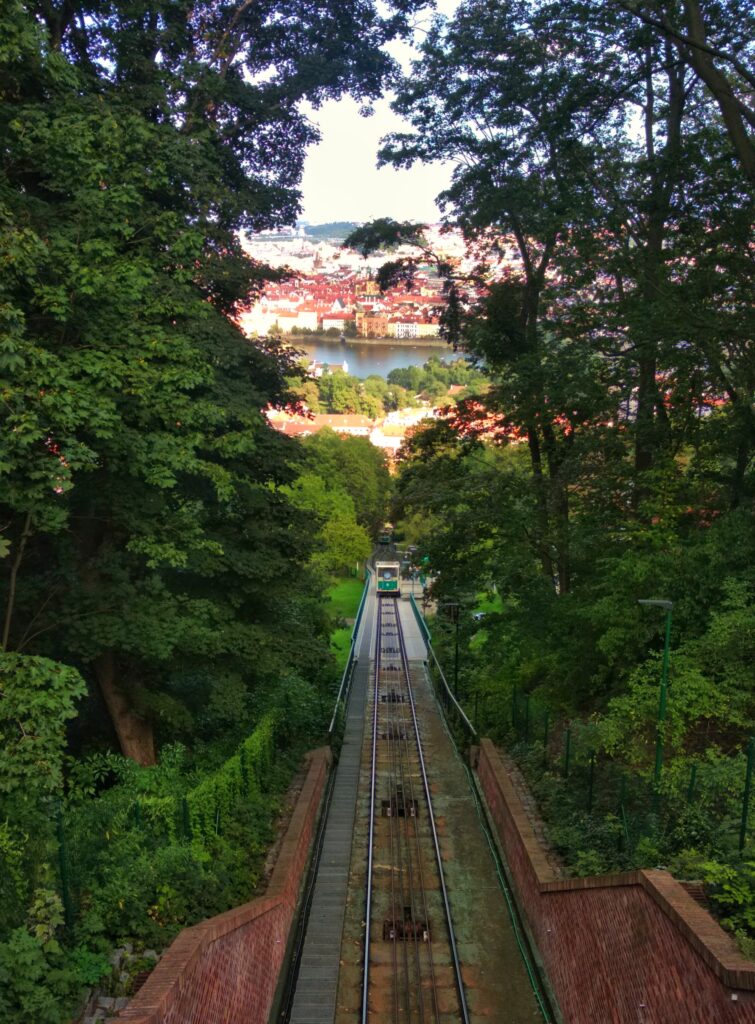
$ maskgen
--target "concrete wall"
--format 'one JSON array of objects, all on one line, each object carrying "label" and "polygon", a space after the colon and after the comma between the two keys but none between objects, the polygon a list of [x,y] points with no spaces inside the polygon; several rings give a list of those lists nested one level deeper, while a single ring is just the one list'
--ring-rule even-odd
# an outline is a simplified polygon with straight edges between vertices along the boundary
[{"label": "concrete wall", "polygon": [[277,987],[307,861],[331,758],[329,749],[321,749],[310,754],[306,778],[284,838],[265,896],[183,930],[162,957],[155,970],[126,1008],[112,1021],[136,1024],[266,1024]]},{"label": "concrete wall", "polygon": [[526,813],[492,742],[481,740],[477,773],[503,848],[520,908],[542,960],[566,1024],[755,1024],[755,964],[740,955],[730,937],[669,873],[657,870],[639,871],[605,876],[563,880],[555,876],[534,833]]}]

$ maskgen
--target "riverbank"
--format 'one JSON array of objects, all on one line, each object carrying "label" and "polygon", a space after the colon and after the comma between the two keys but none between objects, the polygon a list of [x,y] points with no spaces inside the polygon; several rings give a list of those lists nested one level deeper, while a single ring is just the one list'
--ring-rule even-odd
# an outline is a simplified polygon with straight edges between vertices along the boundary
[{"label": "riverbank", "polygon": [[444,339],[431,337],[413,338],[379,337],[370,338],[346,336],[345,341],[341,342],[339,336],[317,333],[297,335],[292,333],[283,336],[283,340],[290,343],[294,347],[309,343],[322,343],[341,344],[345,347],[352,345],[388,345],[410,349],[418,347],[431,347],[441,349],[449,349],[449,345]]},{"label": "riverbank", "polygon": [[310,361],[315,360],[320,364],[340,365],[352,376],[362,379],[375,375],[387,378],[391,370],[413,366],[422,366],[431,359],[446,358],[459,358],[459,354],[454,354],[441,339],[373,339],[347,338],[342,342],[336,337],[319,334],[315,335],[286,335],[284,341],[294,349],[303,352]]}]

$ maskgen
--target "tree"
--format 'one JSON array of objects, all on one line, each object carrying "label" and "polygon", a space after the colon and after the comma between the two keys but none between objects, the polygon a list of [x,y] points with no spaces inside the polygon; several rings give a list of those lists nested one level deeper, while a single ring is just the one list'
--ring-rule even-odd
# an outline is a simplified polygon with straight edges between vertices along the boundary
[{"label": "tree", "polygon": [[[673,48],[648,36],[648,31],[609,5],[498,3],[472,0],[459,6],[453,21],[437,20],[421,48],[421,55],[398,93],[394,108],[410,120],[415,131],[388,136],[381,159],[405,167],[418,160],[450,159],[456,163],[452,186],[441,196],[451,222],[460,225],[484,262],[480,275],[494,281],[488,297],[471,316],[459,307],[461,331],[467,345],[484,357],[497,382],[485,403],[498,405],[527,436],[538,499],[538,531],[544,575],[557,577],[560,593],[570,587],[569,495],[575,484],[574,432],[628,421],[634,446],[634,475],[620,486],[635,515],[640,513],[652,489],[651,472],[675,450],[674,426],[661,381],[679,368],[686,338],[679,314],[691,295],[678,286],[712,211],[697,211],[681,198],[704,182],[716,182],[726,148],[725,137],[700,121],[709,108],[697,90],[692,100],[683,62]],[[420,226],[376,223],[376,236],[395,244],[399,237],[422,244]],[[739,184],[726,187],[747,221],[748,199]],[[635,109],[643,111],[643,135],[637,139]],[[744,255],[740,240],[730,244]]]},{"label": "tree", "polygon": [[641,4],[627,3],[619,1],[618,6],[651,30],[675,49],[681,58],[710,92],[718,107],[732,146],[750,182],[755,185],[755,145],[752,132],[755,127],[755,105],[752,101],[752,92],[755,87],[755,72],[752,65],[753,51],[753,17],[751,7],[736,0],[715,4],[697,0],[685,0],[681,5],[662,3],[648,10]]},{"label": "tree", "polygon": [[396,368],[390,371],[387,378],[389,384],[394,384],[398,385],[412,393],[418,393],[422,388],[423,377],[421,368],[415,365],[403,368]]},{"label": "tree", "polygon": [[62,785],[62,763],[65,744],[65,725],[76,713],[75,704],[85,693],[85,685],[79,673],[73,668],[40,658],[5,653],[0,655],[0,676],[2,696],[0,703],[0,737],[2,741],[2,785],[0,789],[5,798],[28,799],[34,794],[58,794]]},{"label": "tree", "polygon": [[[3,646],[73,658],[99,683],[124,752],[146,763],[154,758],[154,723],[167,720],[172,674],[200,653],[209,677],[232,646],[232,659],[274,647],[266,620],[279,619],[280,604],[265,598],[263,581],[294,575],[295,558],[309,558],[306,530],[300,547],[281,543],[296,518],[278,487],[291,478],[291,449],[275,440],[259,409],[293,401],[282,378],[295,372],[274,343],[251,349],[232,322],[236,309],[276,274],[245,256],[236,233],[292,222],[298,212],[298,183],[306,145],[316,137],[299,104],[306,98],[315,104],[348,91],[367,99],[378,95],[392,64],[379,45],[406,31],[414,0],[400,0],[380,15],[371,3],[150,4],[122,7],[81,2],[31,5],[10,3],[0,50],[2,155],[0,215],[4,273],[0,283],[1,521],[11,551],[2,568]],[[223,591],[236,570],[245,580],[234,617],[239,644],[218,635],[230,599]],[[279,525],[267,532],[248,528],[244,507],[263,513],[275,507]],[[290,621],[305,621],[289,606]]]},{"label": "tree", "polygon": [[296,506],[313,516],[319,529],[318,533],[319,545],[313,556],[314,565],[322,572],[328,575],[346,571],[359,561],[365,561],[370,553],[372,545],[367,531],[357,523],[354,503],[348,493],[334,481],[314,472],[304,472],[291,487],[290,492]]},{"label": "tree", "polygon": [[326,428],[306,440],[305,445],[310,467],[324,479],[333,482],[349,495],[354,504],[357,523],[367,531],[374,541],[386,518],[392,489],[391,479],[383,452],[371,444],[367,437],[343,437]]}]

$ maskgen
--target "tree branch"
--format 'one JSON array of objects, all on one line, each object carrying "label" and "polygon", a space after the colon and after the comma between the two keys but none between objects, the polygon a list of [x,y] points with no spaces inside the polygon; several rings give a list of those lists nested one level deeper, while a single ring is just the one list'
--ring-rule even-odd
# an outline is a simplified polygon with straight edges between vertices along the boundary
[{"label": "tree branch", "polygon": [[[699,50],[711,57],[715,57],[730,64],[745,81],[755,88],[755,75],[735,56],[726,51],[710,45],[707,40],[685,34],[674,27],[664,15],[660,20],[653,17],[639,7],[621,0],[617,0],[617,5],[649,26],[660,30],[669,41]],[[699,6],[696,0],[692,0],[697,10],[699,17]],[[685,4],[689,16],[691,12],[689,2]]]}]

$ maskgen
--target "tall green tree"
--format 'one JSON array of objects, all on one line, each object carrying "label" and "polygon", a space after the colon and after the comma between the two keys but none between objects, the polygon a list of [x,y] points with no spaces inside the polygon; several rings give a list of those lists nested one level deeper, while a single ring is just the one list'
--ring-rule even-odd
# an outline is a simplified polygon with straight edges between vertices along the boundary
[{"label": "tall green tree", "polygon": [[392,490],[392,483],[384,453],[373,445],[367,437],[343,437],[326,427],[304,442],[309,464],[313,470],[324,479],[337,484],[353,501],[357,523],[365,529],[374,542],[387,516]]},{"label": "tall green tree", "polygon": [[637,19],[657,37],[671,45],[710,93],[718,107],[733,149],[750,183],[755,184],[755,104],[752,97],[755,86],[755,63],[754,58],[755,18],[751,6],[738,0],[726,0],[714,3],[707,0],[686,0],[682,3],[661,3],[650,5],[627,3],[619,1],[618,5],[630,16]]},{"label": "tall green tree", "polygon": [[[675,389],[675,412],[668,410],[672,379],[689,382],[689,367],[711,359],[710,328],[711,303],[691,286],[697,256],[709,249],[701,240],[714,221],[727,237],[727,284],[737,299],[728,321],[742,324],[741,289],[746,286],[747,246],[730,217],[716,215],[714,195],[732,202],[738,224],[749,223],[752,203],[742,176],[732,166],[728,142],[709,97],[693,79],[679,51],[615,5],[469,1],[460,5],[452,21],[437,20],[394,104],[415,129],[388,137],[381,159],[401,166],[442,158],[456,163],[452,185],[441,197],[448,215],[490,263],[503,256],[509,265],[493,270],[489,296],[466,322],[465,342],[484,357],[498,381],[499,405],[527,437],[538,496],[538,529],[543,569],[565,594],[570,587],[570,493],[576,485],[574,444],[584,432],[603,435],[608,424],[633,442],[634,470],[620,485],[627,508],[637,515],[652,489],[651,473],[689,440],[691,402]],[[733,336],[722,346],[724,364],[737,359],[740,386],[751,374]],[[726,390],[723,373],[707,379],[708,392]],[[402,229],[404,240],[418,240],[417,225]],[[707,325],[693,342],[692,317]],[[696,207],[691,197],[707,192],[708,200]],[[698,386],[693,401],[706,400]]]},{"label": "tall green tree", "polygon": [[406,31],[414,0],[398,0],[378,12],[373,3],[142,3],[38,3],[13,0],[6,5],[0,55],[0,238],[4,271],[0,287],[0,523],[9,546],[0,591],[3,648],[72,659],[98,684],[124,752],[145,763],[154,759],[154,725],[168,718],[171,677],[188,661],[199,659],[208,677],[244,660],[275,670],[273,633],[285,620],[314,623],[282,596],[299,560],[308,560],[311,537],[279,488],[294,477],[292,447],[274,438],[259,410],[291,400],[284,378],[295,370],[273,344],[252,350],[232,321],[238,306],[274,274],[245,256],[236,233],[290,223],[298,213],[298,184],[306,147],[316,136],[300,105],[351,92],[367,100],[378,95],[392,66],[380,45]]}]

